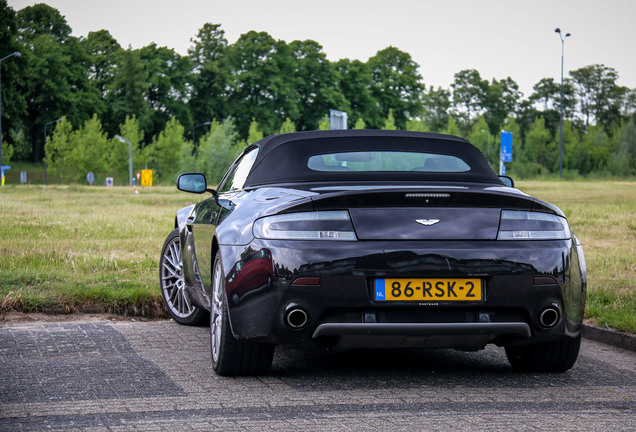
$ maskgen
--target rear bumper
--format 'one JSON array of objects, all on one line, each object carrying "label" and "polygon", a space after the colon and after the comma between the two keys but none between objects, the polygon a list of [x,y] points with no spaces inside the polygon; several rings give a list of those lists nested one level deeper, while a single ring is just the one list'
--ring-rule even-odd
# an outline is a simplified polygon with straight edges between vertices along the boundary
[{"label": "rear bumper", "polygon": [[[576,247],[572,241],[479,241],[467,242],[445,241],[382,241],[364,242],[294,241],[266,241],[256,240],[246,247],[220,247],[224,262],[232,263],[249,248],[256,250],[267,247],[272,253],[273,270],[271,286],[229,302],[230,321],[235,338],[246,340],[257,340],[285,344],[325,344],[333,346],[403,346],[479,348],[489,343],[507,345],[537,342],[577,336],[580,331],[586,294],[584,266],[580,265]],[[479,302],[377,302],[373,297],[373,280],[392,277],[479,277],[484,283],[484,300]],[[307,323],[300,328],[293,328],[286,323],[286,315],[291,308],[300,308],[308,315]],[[539,323],[539,314],[548,307],[555,307],[559,316],[557,323],[549,328]],[[294,283],[302,278],[314,278],[311,285]]]},{"label": "rear bumper", "polygon": [[328,336],[360,335],[375,336],[433,336],[482,335],[513,335],[527,338],[531,336],[529,324],[520,322],[513,322],[509,323],[361,323],[325,323],[318,325],[312,336],[313,339]]}]

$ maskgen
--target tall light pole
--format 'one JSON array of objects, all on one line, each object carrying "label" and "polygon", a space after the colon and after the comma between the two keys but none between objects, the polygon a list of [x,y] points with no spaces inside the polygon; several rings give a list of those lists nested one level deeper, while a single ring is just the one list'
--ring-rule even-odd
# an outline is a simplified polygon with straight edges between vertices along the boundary
[{"label": "tall light pole", "polygon": [[133,173],[132,175],[133,167],[132,146],[131,142],[129,140],[118,135],[115,136],[120,142],[125,143],[127,143],[129,147],[129,185],[132,186],[133,182]]},{"label": "tall light pole", "polygon": [[44,182],[46,186],[47,184],[47,165],[46,155],[47,133],[47,126],[50,124],[58,122],[63,120],[64,119],[60,117],[60,118],[45,123],[44,130]]},{"label": "tall light pole", "polygon": [[[2,127],[1,123],[2,115],[1,109],[2,105],[1,98],[1,66],[0,69],[0,167],[3,165],[2,164]],[[20,52],[16,51],[0,59],[0,63],[5,60],[13,56],[18,56],[16,57],[22,56]],[[2,172],[2,177],[4,177],[4,172],[1,168]]]},{"label": "tall light pole", "polygon": [[192,143],[194,148],[195,142],[195,129],[196,129],[203,126],[210,125],[211,123],[210,121],[206,121],[197,125],[192,128]]},{"label": "tall light pole", "polygon": [[560,177],[562,180],[563,168],[563,129],[564,107],[563,77],[564,61],[564,46],[565,38],[572,36],[570,33],[566,33],[564,37],[562,34],[560,28],[556,28],[554,32],[558,33],[562,43],[561,68],[561,73],[560,96],[561,101],[560,108],[560,157],[559,161]]}]

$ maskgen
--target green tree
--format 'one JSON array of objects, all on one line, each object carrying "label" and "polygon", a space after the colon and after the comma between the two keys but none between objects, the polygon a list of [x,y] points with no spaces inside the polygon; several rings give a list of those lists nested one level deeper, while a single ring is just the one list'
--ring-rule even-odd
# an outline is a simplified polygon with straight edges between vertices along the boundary
[{"label": "green tree", "polygon": [[337,82],[337,75],[333,66],[326,58],[321,45],[312,40],[297,41],[288,44],[295,62],[294,82],[299,104],[299,116],[298,120],[301,129],[312,129],[324,112],[331,108],[336,109],[343,109],[345,104],[344,97],[336,90]]},{"label": "green tree", "polygon": [[328,116],[326,115],[319,121],[317,129],[320,130],[330,130],[330,120]]},{"label": "green tree", "polygon": [[71,164],[70,155],[73,149],[74,144],[72,140],[73,127],[66,117],[63,117],[61,122],[57,123],[52,136],[47,142],[45,148],[46,156],[45,160],[51,173],[60,176],[62,183],[69,180],[75,169]]},{"label": "green tree", "polygon": [[[579,132],[574,123],[570,120],[564,120],[563,131],[563,145],[564,149],[563,154],[563,162],[564,170],[567,170],[573,173],[582,172],[580,167],[577,161],[581,161],[582,152],[588,152],[582,145]],[[557,139],[557,135],[555,135],[555,142]]]},{"label": "green tree", "polygon": [[458,136],[462,136],[458,125],[453,116],[449,116],[446,128],[441,132],[448,135]]},{"label": "green tree", "polygon": [[259,124],[253,117],[252,120],[249,126],[248,135],[248,143],[254,143],[262,139],[264,136],[263,132],[260,129]]},{"label": "green tree", "polygon": [[334,64],[339,78],[338,88],[340,92],[346,100],[348,104],[347,112],[350,119],[354,118],[361,119],[370,127],[381,127],[383,119],[380,113],[380,107],[372,92],[372,83],[373,77],[371,67],[366,63],[356,60],[343,59]]},{"label": "green tree", "polygon": [[424,132],[430,132],[430,131],[427,126],[422,120],[416,119],[410,119],[406,121],[406,126],[405,130],[409,131]]},{"label": "green tree", "polygon": [[88,57],[79,45],[78,40],[70,35],[70,28],[62,15],[55,9],[42,3],[19,10],[17,16],[19,25],[18,36],[23,46],[22,52],[26,65],[23,77],[24,86],[22,90],[27,103],[27,114],[24,118],[26,133],[32,144],[32,156],[35,161],[40,160],[44,143],[42,132],[46,123],[65,114],[73,124],[80,125],[98,111],[100,98],[97,89],[89,82],[87,73]]},{"label": "green tree", "polygon": [[173,50],[163,47],[157,47],[154,43],[140,49],[139,54],[141,62],[147,72],[148,80],[145,98],[151,108],[151,121],[146,133],[156,135],[170,118],[175,117],[182,124],[191,125],[192,121],[188,107],[186,85],[191,66],[189,59],[178,54]]},{"label": "green tree", "polygon": [[371,69],[373,82],[372,87],[373,96],[379,103],[381,115],[386,118],[392,108],[396,127],[403,130],[407,119],[417,117],[422,114],[422,104],[421,95],[424,89],[421,76],[418,71],[419,65],[414,61],[409,54],[389,45],[368,60],[368,64]]},{"label": "green tree", "polygon": [[[22,128],[18,129],[11,129],[9,139],[7,144],[10,143],[12,144],[13,154],[12,152],[14,160],[24,161],[28,160],[29,156],[31,152],[31,147],[24,134],[24,130]],[[2,163],[6,165],[5,155],[3,147],[2,157],[3,161]],[[3,136],[3,145],[7,142],[6,137]]]},{"label": "green tree", "polygon": [[191,39],[192,46],[187,50],[194,69],[189,78],[192,89],[192,94],[189,102],[193,125],[208,121],[212,118],[223,118],[229,114],[226,107],[228,95],[226,89],[229,80],[227,59],[226,55],[228,44],[220,24],[205,23],[198,32],[195,38]]},{"label": "green tree", "polygon": [[491,134],[484,116],[479,116],[476,121],[467,137],[467,140],[481,151],[492,166],[497,162],[498,164],[498,154],[495,156],[494,142],[493,144],[494,135]]},{"label": "green tree", "polygon": [[593,172],[602,173],[606,171],[611,154],[616,151],[616,142],[609,137],[603,125],[598,124],[596,125],[590,125],[582,136],[581,143],[581,151],[577,151],[578,164],[582,168],[578,171],[584,174]]},{"label": "green tree", "polygon": [[20,35],[28,41],[31,41],[42,35],[48,35],[52,37],[57,41],[61,43],[67,42],[71,37],[72,29],[58,10],[43,3],[39,3],[32,6],[28,6],[20,10],[17,15]]},{"label": "green tree", "polygon": [[636,120],[633,118],[624,124],[618,136],[618,139],[616,151],[610,156],[608,163],[608,169],[610,174],[617,176],[627,176],[636,174]]},{"label": "green tree", "polygon": [[517,110],[518,104],[522,96],[515,81],[509,77],[501,80],[494,79],[486,88],[485,98],[483,102],[484,114],[487,123],[491,133],[495,134],[500,130],[506,118]]},{"label": "green tree", "polygon": [[397,129],[394,118],[392,109],[390,109],[388,113],[387,117],[384,123],[383,128],[385,130],[397,130]]},{"label": "green tree", "polygon": [[[2,165],[6,165],[8,160],[8,150],[10,142],[15,152],[16,159],[23,160],[27,158],[31,150],[24,147],[24,126],[22,118],[26,112],[26,101],[22,91],[23,83],[22,77],[25,64],[23,57],[14,57],[2,62],[1,86],[2,90],[2,132]],[[0,44],[2,57],[16,51],[23,51],[18,41],[18,25],[15,11],[7,4],[6,0],[0,0]],[[5,154],[5,144],[8,148]]]},{"label": "green tree", "polygon": [[451,104],[451,92],[438,86],[435,90],[432,85],[423,96],[423,119],[432,132],[440,132],[447,126]]},{"label": "green tree", "polygon": [[478,115],[482,113],[485,101],[487,97],[488,82],[482,79],[478,71],[474,69],[463,70],[455,74],[454,81],[451,85],[452,89],[452,99],[453,114],[458,118],[460,129],[466,134],[471,130]]},{"label": "green tree", "polygon": [[294,124],[291,119],[288,116],[281,126],[280,130],[279,131],[280,134],[296,132],[296,128]]},{"label": "green tree", "polygon": [[627,93],[629,89],[615,84],[619,77],[618,73],[615,69],[598,64],[594,64],[570,72],[577,90],[581,112],[585,119],[585,126],[589,126],[591,120],[596,120],[596,122],[602,124],[608,133],[612,128],[620,124],[621,119],[620,114],[623,107],[624,97]]},{"label": "green tree", "polygon": [[293,79],[295,62],[290,48],[285,42],[274,40],[267,32],[259,32],[251,31],[240,36],[237,42],[229,46],[227,52],[229,67],[229,79],[227,108],[236,119],[240,134],[245,136],[250,119],[257,118],[263,131],[268,134],[275,132],[281,118],[289,117],[293,120],[299,117],[298,94],[295,89]]},{"label": "green tree", "polygon": [[346,100],[338,90],[338,77],[335,68],[326,58],[321,45],[311,39],[303,41],[294,41],[289,45],[296,63],[294,77],[295,89],[298,95],[299,116],[298,121],[301,130],[313,129],[324,113],[330,109],[347,110]]},{"label": "green tree", "polygon": [[[553,78],[543,78],[532,87],[534,91],[528,100],[532,103],[539,106],[541,114],[546,120],[546,125],[554,134],[560,121],[561,97],[560,88],[560,84],[555,82]],[[563,86],[563,95],[564,119],[573,119],[576,106],[575,92],[571,79],[565,78]]]},{"label": "green tree", "polygon": [[624,117],[629,118],[636,118],[636,88],[629,91],[625,96],[625,100]]},{"label": "green tree", "polygon": [[135,116],[139,124],[140,129],[146,132],[146,140],[150,136],[149,132],[153,127],[153,115],[151,107],[146,97],[150,86],[148,71],[142,62],[140,52],[129,48],[118,52],[117,67],[118,71],[110,85],[106,98],[106,104],[108,108],[106,115],[109,124],[123,124],[127,116]]},{"label": "green tree", "polygon": [[185,143],[184,134],[184,128],[174,116],[166,124],[164,129],[155,141],[153,147],[153,159],[157,177],[160,182],[167,183],[175,181],[181,166],[182,160],[182,149]]},{"label": "green tree", "polygon": [[103,101],[117,71],[118,56],[122,48],[115,38],[106,30],[100,30],[98,31],[89,32],[86,38],[80,39],[80,44],[82,48],[88,56],[88,68],[87,72],[89,80],[93,83],[100,95]]},{"label": "green tree", "polygon": [[218,183],[221,179],[227,168],[236,159],[243,149],[243,146],[237,145],[237,139],[238,135],[232,118],[227,118],[221,123],[215,120],[211,124],[210,130],[202,139],[196,154],[196,158],[198,165],[198,170],[204,173],[211,183]]},{"label": "green tree", "polygon": [[538,117],[531,128],[526,137],[526,141],[522,157],[524,161],[534,163],[553,171],[556,165],[558,168],[558,151],[556,143],[550,132],[545,126],[545,122],[543,117]]},{"label": "green tree", "polygon": [[104,176],[110,172],[109,160],[112,148],[112,144],[103,130],[101,123],[95,114],[91,119],[87,120],[81,127],[72,134],[70,143],[73,147],[69,155],[68,164],[73,170],[70,179],[77,182],[84,182],[88,172],[92,172],[97,176],[103,175]]},{"label": "green tree", "polygon": [[361,130],[362,129],[366,129],[366,125],[364,121],[360,116],[355,123],[354,128],[352,129],[357,129]]},{"label": "green tree", "polygon": [[8,165],[11,161],[11,159],[14,153],[14,146],[4,140],[2,142],[2,149],[1,147],[2,155],[2,164],[4,165]]}]

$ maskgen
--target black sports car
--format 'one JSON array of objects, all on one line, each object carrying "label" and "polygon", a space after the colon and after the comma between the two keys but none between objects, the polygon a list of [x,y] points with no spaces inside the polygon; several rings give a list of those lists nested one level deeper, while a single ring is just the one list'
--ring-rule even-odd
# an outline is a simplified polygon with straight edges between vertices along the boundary
[{"label": "black sports car", "polygon": [[411,132],[358,130],[306,132],[269,136],[248,147],[231,166],[216,191],[208,188],[204,174],[182,174],[176,182],[179,190],[212,196],[177,212],[174,231],[167,238],[161,254],[160,283],[167,310],[181,324],[198,324],[209,318],[213,369],[220,375],[262,374],[269,370],[276,344],[313,345],[332,349],[406,347],[451,347],[464,350],[480,350],[490,343],[504,347],[511,365],[518,370],[564,372],[573,366],[578,355],[587,284],[583,251],[561,210],[515,189],[511,179],[495,175],[480,152],[467,141],[453,136]]}]

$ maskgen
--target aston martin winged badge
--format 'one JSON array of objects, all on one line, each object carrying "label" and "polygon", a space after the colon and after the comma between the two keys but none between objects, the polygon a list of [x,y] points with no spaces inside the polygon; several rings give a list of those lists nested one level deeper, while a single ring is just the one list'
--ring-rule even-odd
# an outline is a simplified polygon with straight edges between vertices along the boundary
[{"label": "aston martin winged badge", "polygon": [[431,226],[441,221],[438,219],[415,219],[416,222],[425,226]]}]

